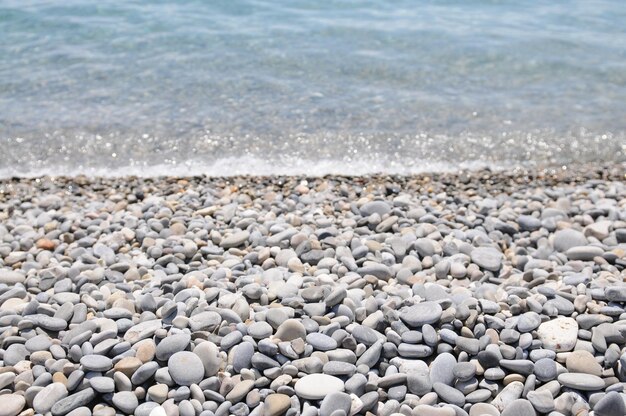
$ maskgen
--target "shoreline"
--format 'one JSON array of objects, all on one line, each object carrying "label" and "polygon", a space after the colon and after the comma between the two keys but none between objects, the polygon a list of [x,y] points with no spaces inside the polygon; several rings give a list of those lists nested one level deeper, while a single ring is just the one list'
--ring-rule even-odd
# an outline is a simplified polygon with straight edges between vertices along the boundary
[{"label": "shoreline", "polygon": [[157,177],[92,178],[83,176],[0,179],[0,300],[1,416],[45,414],[111,416],[117,413],[150,416],[300,415],[345,416],[354,414],[455,415],[571,414],[626,415],[626,187],[624,163],[605,168],[586,166],[564,169],[492,171],[486,170],[411,175],[321,176]]}]

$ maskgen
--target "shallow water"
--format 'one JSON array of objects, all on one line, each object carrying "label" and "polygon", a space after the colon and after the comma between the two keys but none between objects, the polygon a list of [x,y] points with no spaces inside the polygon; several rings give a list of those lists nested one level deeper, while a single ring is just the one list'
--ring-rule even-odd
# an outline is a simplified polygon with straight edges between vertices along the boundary
[{"label": "shallow water", "polygon": [[496,168],[517,165],[567,165],[581,162],[604,163],[626,160],[626,5],[620,0],[590,1],[393,1],[189,1],[167,2],[78,1],[54,2],[6,0],[0,3],[0,160],[0,175],[77,174],[224,174],[416,172],[490,166]]}]

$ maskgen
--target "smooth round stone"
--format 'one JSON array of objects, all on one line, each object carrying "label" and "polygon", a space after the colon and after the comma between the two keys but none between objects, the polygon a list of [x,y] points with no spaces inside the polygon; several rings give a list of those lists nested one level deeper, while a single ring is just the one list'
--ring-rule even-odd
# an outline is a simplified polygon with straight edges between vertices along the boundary
[{"label": "smooth round stone", "polygon": [[3,361],[5,366],[14,366],[19,362],[25,360],[30,353],[23,344],[12,344],[7,347],[4,353]]},{"label": "smooth round stone", "polygon": [[507,404],[501,414],[501,416],[535,416],[536,414],[535,410],[530,402],[526,400],[522,399],[517,399]]},{"label": "smooth round stone", "polygon": [[471,258],[473,263],[486,270],[496,272],[501,268],[502,262],[504,257],[502,253],[496,249],[492,247],[478,247],[471,251]]},{"label": "smooth round stone", "polygon": [[255,322],[251,324],[248,328],[248,334],[254,338],[258,340],[262,339],[267,338],[273,333],[273,329],[269,323],[263,321]]},{"label": "smooth round stone", "polygon": [[112,400],[114,406],[123,412],[128,415],[133,414],[135,410],[139,405],[138,400],[134,393],[129,391],[122,391],[114,394]]},{"label": "smooth round stone", "polygon": [[150,416],[151,412],[157,407],[159,406],[158,403],[152,402],[145,402],[141,404],[135,409],[134,415],[137,416]]},{"label": "smooth round stone", "polygon": [[438,383],[433,383],[433,389],[441,400],[447,403],[453,404],[462,407],[465,403],[465,396],[459,391],[452,387],[442,383],[436,382]]},{"label": "smooth round stone", "polygon": [[438,322],[442,315],[443,311],[441,305],[438,303],[430,301],[426,301],[404,309],[400,314],[400,318],[409,326],[415,328],[420,327],[426,324],[433,324]]},{"label": "smooth round stone", "polygon": [[453,369],[453,372],[456,378],[462,381],[470,380],[475,375],[476,371],[476,367],[474,363],[470,362],[462,362],[456,364]]},{"label": "smooth round stone", "polygon": [[108,377],[93,377],[89,379],[90,386],[96,391],[100,393],[110,393],[114,392],[115,388],[115,383],[113,379]]},{"label": "smooth round stone", "polygon": [[333,392],[324,397],[320,406],[320,416],[331,416],[334,412],[338,411],[342,411],[346,414],[349,414],[352,402],[350,395],[342,392]]},{"label": "smooth round stone", "polygon": [[569,354],[566,359],[566,367],[569,372],[574,373],[584,373],[596,376],[601,376],[602,372],[602,366],[597,362],[595,358],[590,352],[583,350],[576,350]]},{"label": "smooth round stone", "polygon": [[538,327],[537,332],[538,337],[544,348],[552,350],[556,352],[562,352],[571,351],[575,346],[578,339],[578,324],[574,319],[567,317],[559,317],[543,323]]},{"label": "smooth round stone", "polygon": [[368,217],[375,213],[381,216],[381,217],[391,211],[391,206],[387,202],[383,201],[372,201],[368,202],[361,206],[359,210],[361,215],[364,217]]},{"label": "smooth round stone", "polygon": [[205,341],[200,343],[193,349],[193,353],[197,355],[202,362],[204,369],[204,377],[210,377],[216,375],[220,369],[222,364],[222,360],[219,349],[213,342]]},{"label": "smooth round stone", "polygon": [[182,351],[172,355],[168,361],[168,369],[173,381],[182,386],[188,386],[192,384],[198,384],[204,378],[204,365],[200,358],[194,353],[186,351]]},{"label": "smooth round stone", "polygon": [[26,400],[23,396],[15,394],[0,395],[0,404],[1,402],[0,411],[0,416],[15,416],[19,414],[22,410],[26,404]]},{"label": "smooth round stone", "polygon": [[44,414],[50,411],[56,402],[68,396],[68,391],[65,385],[59,382],[55,382],[44,387],[34,398],[32,404],[33,408],[37,413]]},{"label": "smooth round stone", "polygon": [[419,396],[422,396],[432,391],[432,384],[431,379],[428,373],[412,372],[407,375],[407,385],[409,392],[410,392]]},{"label": "smooth round stone", "polygon": [[282,341],[291,341],[300,338],[304,340],[306,337],[306,330],[303,324],[299,321],[295,319],[289,319],[280,324],[274,336]]},{"label": "smooth round stone", "polygon": [[105,356],[92,354],[83,356],[80,360],[80,364],[82,365],[85,370],[90,371],[102,372],[110,370],[113,366],[112,360]]},{"label": "smooth round stone", "polygon": [[222,239],[220,246],[225,249],[237,247],[243,244],[247,241],[250,236],[250,232],[243,230],[245,231],[240,231],[229,235]]},{"label": "smooth round stone", "polygon": [[536,312],[527,312],[521,315],[517,323],[517,327],[519,332],[524,333],[532,331],[537,328],[538,328],[541,323],[541,317]]},{"label": "smooth round stone", "polygon": [[316,400],[322,399],[329,394],[335,392],[340,392],[344,390],[344,385],[343,381],[336,377],[324,374],[310,374],[298,380],[294,387],[296,394],[303,399]]},{"label": "smooth round stone", "polygon": [[534,368],[533,372],[539,381],[545,382],[553,380],[557,377],[557,368],[556,364],[554,360],[550,358],[541,358],[535,362]]},{"label": "smooth round stone", "polygon": [[313,346],[315,350],[323,351],[327,351],[336,349],[338,345],[336,340],[331,337],[321,333],[311,333],[306,336],[306,342]]},{"label": "smooth round stone", "polygon": [[34,337],[27,340],[24,345],[28,351],[32,352],[43,351],[48,350],[52,344],[51,339],[46,335],[38,335]]},{"label": "smooth round stone", "polygon": [[561,385],[575,389],[585,391],[594,391],[603,389],[605,386],[604,380],[600,377],[588,374],[580,373],[562,373],[556,378]]},{"label": "smooth round stone", "polygon": [[291,406],[291,402],[290,397],[284,394],[270,394],[265,398],[264,405],[264,414],[267,416],[280,416],[284,414]]},{"label": "smooth round stone", "polygon": [[625,404],[621,394],[616,392],[609,392],[600,399],[595,405],[593,409],[595,416],[621,416],[626,415],[626,404]]},{"label": "smooth round stone", "polygon": [[180,333],[178,334],[170,335],[163,339],[156,347],[156,358],[161,361],[167,361],[174,353],[185,350],[189,344],[191,340],[191,335],[184,333]]}]

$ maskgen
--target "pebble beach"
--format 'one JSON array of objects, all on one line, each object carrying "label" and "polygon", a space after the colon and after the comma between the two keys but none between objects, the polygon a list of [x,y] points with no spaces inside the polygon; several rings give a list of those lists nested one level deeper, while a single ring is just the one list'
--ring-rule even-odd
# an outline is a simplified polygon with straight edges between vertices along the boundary
[{"label": "pebble beach", "polygon": [[60,177],[0,179],[0,416],[32,415],[113,416],[379,415],[384,416],[625,416],[626,408],[626,165],[598,168],[462,172],[398,176],[254,177],[122,178]]}]

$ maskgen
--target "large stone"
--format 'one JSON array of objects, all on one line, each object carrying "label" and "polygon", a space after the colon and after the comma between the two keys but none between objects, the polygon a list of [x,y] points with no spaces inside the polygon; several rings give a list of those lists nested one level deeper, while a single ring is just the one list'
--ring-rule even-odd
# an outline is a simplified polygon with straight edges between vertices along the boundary
[{"label": "large stone", "polygon": [[603,379],[597,376],[581,373],[561,373],[557,378],[558,382],[562,385],[573,389],[585,391],[595,391],[603,389],[605,385]]},{"label": "large stone", "polygon": [[21,412],[25,405],[26,401],[24,397],[20,395],[16,394],[7,394],[0,396],[0,416],[17,416]]},{"label": "large stone", "polygon": [[205,370],[203,363],[197,355],[191,352],[183,351],[172,355],[168,361],[168,369],[173,381],[182,386],[189,386],[192,384],[197,384],[203,379]]},{"label": "large stone", "polygon": [[322,374],[310,374],[297,381],[294,387],[296,393],[301,399],[316,400],[320,400],[331,393],[344,391],[344,384],[342,380],[333,376]]},{"label": "large stone", "polygon": [[194,348],[193,353],[197,355],[203,363],[204,369],[204,373],[205,377],[210,377],[216,375],[220,368],[222,363],[222,359],[219,352],[219,348],[213,343],[209,341],[205,341],[200,343]]},{"label": "large stone", "polygon": [[621,394],[617,392],[609,392],[598,401],[593,408],[595,416],[621,416],[626,415],[626,404],[625,404]]},{"label": "large stone", "polygon": [[578,325],[575,319],[567,317],[560,317],[555,319],[542,323],[537,330],[537,334],[540,341],[542,342],[543,348],[549,349],[558,352],[562,352],[571,351],[574,347],[576,345],[578,332]]},{"label": "large stone", "polygon": [[44,414],[50,411],[56,402],[68,396],[68,391],[65,385],[59,382],[55,382],[46,386],[34,397],[32,405],[34,409],[37,413]]}]

